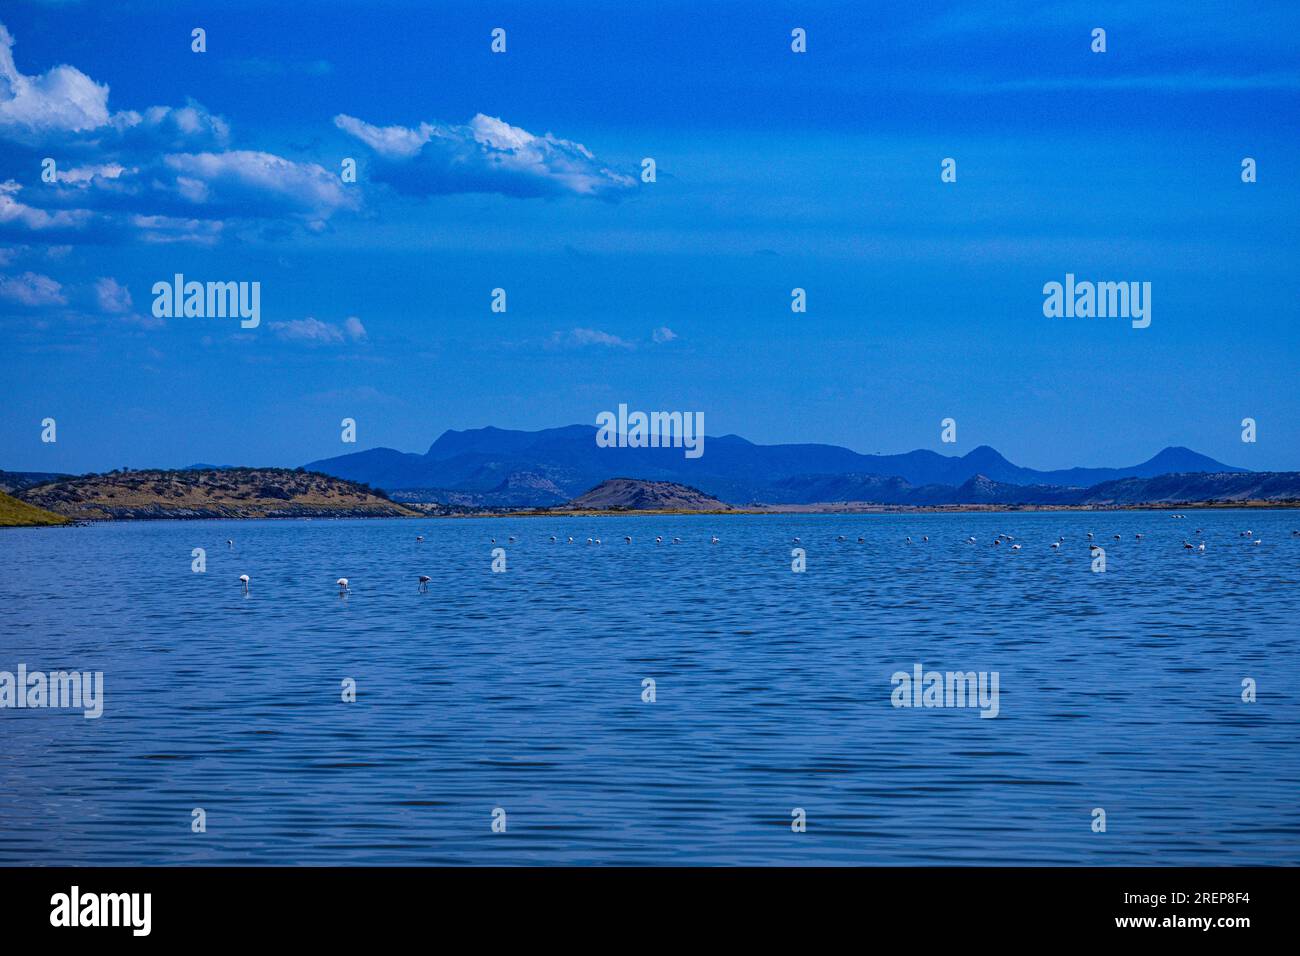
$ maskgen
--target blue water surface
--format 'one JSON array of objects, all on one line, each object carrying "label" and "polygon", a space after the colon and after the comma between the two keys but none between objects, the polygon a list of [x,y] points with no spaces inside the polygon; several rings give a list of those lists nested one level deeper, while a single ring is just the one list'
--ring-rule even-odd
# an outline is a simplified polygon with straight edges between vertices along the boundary
[{"label": "blue water surface", "polygon": [[[103,671],[104,716],[91,720],[72,710],[0,709],[0,864],[1298,864],[1300,847],[1300,512],[1227,510],[1166,512],[140,522],[0,531],[0,669]],[[893,707],[891,674],[924,670],[999,672],[999,716],[982,719],[979,709]],[[1092,572],[1086,532],[1107,550],[1106,573]],[[792,573],[792,548],[806,550],[807,572]],[[206,573],[192,572],[192,548],[206,549]],[[492,548],[504,548],[507,571],[492,572]],[[193,809],[206,811],[206,832],[192,832]],[[791,830],[794,809],[806,812],[806,833]],[[1242,701],[1244,679],[1256,682],[1258,700]],[[1106,832],[1093,832],[1094,808],[1105,810]],[[356,681],[356,702],[341,699],[347,678]],[[645,678],[654,679],[655,702],[642,701]],[[495,809],[505,811],[505,832],[492,831]]]}]

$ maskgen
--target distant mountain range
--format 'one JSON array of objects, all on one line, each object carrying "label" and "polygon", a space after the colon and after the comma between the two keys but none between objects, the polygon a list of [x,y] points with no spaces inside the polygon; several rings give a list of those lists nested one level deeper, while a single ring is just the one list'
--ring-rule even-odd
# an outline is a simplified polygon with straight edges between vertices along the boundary
[{"label": "distant mountain range", "polygon": [[1012,464],[992,447],[981,446],[962,456],[946,456],[924,449],[896,455],[863,455],[839,446],[820,444],[757,445],[735,435],[706,438],[702,457],[688,460],[681,448],[605,448],[597,446],[595,426],[573,425],[532,432],[490,427],[443,433],[423,455],[381,448],[310,462],[305,468],[384,489],[397,501],[434,501],[493,507],[550,506],[567,502],[615,475],[683,484],[735,506],[751,503],[791,504],[830,501],[866,501],[903,504],[936,504],[1018,499],[1030,503],[1063,503],[1106,483],[1174,475],[1251,475],[1247,470],[1225,464],[1183,447],[1169,447],[1141,464],[1117,468],[1080,467],[1044,472]]}]

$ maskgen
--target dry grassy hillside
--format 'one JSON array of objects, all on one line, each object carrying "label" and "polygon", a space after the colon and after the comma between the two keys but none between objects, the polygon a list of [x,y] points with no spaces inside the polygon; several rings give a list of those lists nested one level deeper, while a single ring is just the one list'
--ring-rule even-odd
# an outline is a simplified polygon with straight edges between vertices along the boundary
[{"label": "dry grassy hillside", "polygon": [[20,497],[25,502],[74,519],[332,517],[395,517],[415,514],[367,486],[311,472],[284,469],[256,468],[194,471],[125,471],[76,477],[21,490]]},{"label": "dry grassy hillside", "polygon": [[43,526],[66,524],[70,519],[16,499],[0,491],[0,527]]}]

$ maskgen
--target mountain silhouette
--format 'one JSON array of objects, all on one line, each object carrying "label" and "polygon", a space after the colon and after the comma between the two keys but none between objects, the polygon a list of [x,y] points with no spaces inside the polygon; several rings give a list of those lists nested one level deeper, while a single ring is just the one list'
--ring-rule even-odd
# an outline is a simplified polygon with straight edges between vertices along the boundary
[{"label": "mountain silhouette", "polygon": [[938,497],[978,477],[998,485],[1087,488],[1103,482],[1180,473],[1244,473],[1248,470],[1227,465],[1183,447],[1168,447],[1141,464],[1115,468],[1098,467],[1043,471],[1016,466],[990,446],[980,446],[961,456],[947,456],[925,449],[894,455],[864,455],[840,446],[813,443],[758,445],[734,434],[705,438],[703,456],[690,460],[681,448],[610,448],[597,446],[595,426],[571,425],[535,431],[510,430],[493,427],[443,432],[424,454],[377,448],[308,463],[305,468],[383,489],[403,500],[479,499],[501,505],[549,505],[581,494],[615,475],[685,484],[728,503],[896,499],[914,501],[918,489],[934,485]]}]

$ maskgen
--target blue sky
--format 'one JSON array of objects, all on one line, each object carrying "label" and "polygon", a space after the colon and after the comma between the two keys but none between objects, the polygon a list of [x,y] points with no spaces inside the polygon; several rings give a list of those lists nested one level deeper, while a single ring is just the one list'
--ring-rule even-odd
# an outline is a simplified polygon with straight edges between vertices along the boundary
[{"label": "blue sky", "polygon": [[[0,323],[3,327],[0,469],[80,471],[207,462],[290,465],[378,444],[420,452],[447,427],[539,428],[585,421],[616,406],[705,412],[706,431],[764,442],[826,441],[871,453],[927,447],[959,455],[983,443],[1032,468],[1132,464],[1174,443],[1253,469],[1300,469],[1296,151],[1300,110],[1300,12],[1291,4],[1180,3],[816,4],[574,4],[279,4],[8,1],[0,19]],[[151,285],[180,271],[189,279],[261,282],[262,325],[246,332],[231,318],[153,318]],[[1043,317],[1041,286],[1070,272],[1084,279],[1152,282],[1152,323]],[[341,418],[357,419],[358,445],[340,443]],[[940,444],[942,418],[958,420],[958,444]],[[791,28],[807,29],[808,53],[790,52]],[[507,53],[489,52],[492,28],[507,29]],[[1240,420],[1257,419],[1258,443],[1242,444]],[[942,158],[957,159],[958,182],[940,183]],[[1257,159],[1258,183],[1241,183],[1240,161]],[[789,310],[793,287],[807,289],[808,313]],[[644,156],[656,158],[658,182],[639,182]],[[58,443],[39,441],[44,417],[58,421]],[[1092,28],[1107,29],[1107,53],[1090,52]],[[357,159],[359,182],[341,181],[342,158]],[[507,289],[508,312],[489,311],[494,287]],[[41,182],[42,158],[55,158],[61,179]],[[190,51],[192,28],[207,30],[207,53]]]}]

